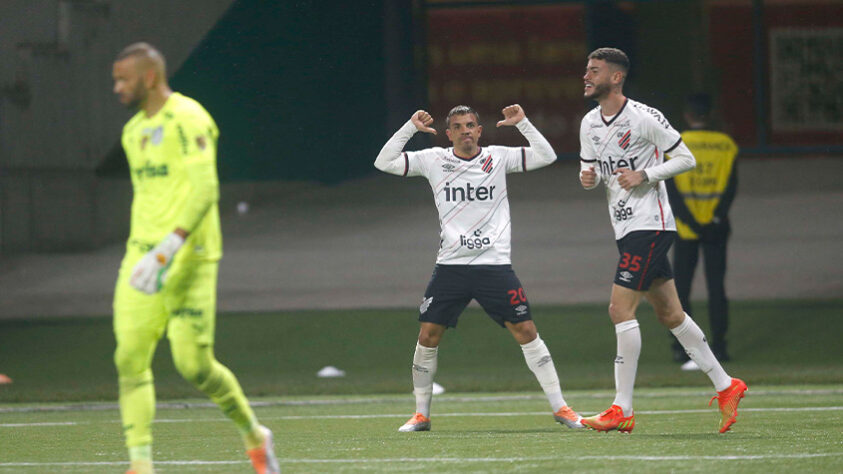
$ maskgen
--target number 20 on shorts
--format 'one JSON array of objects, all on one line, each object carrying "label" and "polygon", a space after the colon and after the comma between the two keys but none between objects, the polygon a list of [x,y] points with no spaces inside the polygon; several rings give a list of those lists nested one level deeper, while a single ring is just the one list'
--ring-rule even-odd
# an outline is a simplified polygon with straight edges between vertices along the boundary
[{"label": "number 20 on shorts", "polygon": [[526,303],[526,297],[522,286],[516,290],[514,289],[507,292],[510,297],[510,304],[514,306],[519,304]]}]

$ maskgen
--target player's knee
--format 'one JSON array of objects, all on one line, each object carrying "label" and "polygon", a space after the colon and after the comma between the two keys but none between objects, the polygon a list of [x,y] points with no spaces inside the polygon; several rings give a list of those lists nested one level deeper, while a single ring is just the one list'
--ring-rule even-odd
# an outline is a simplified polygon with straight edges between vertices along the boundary
[{"label": "player's knee", "polygon": [[438,347],[441,337],[441,336],[428,333],[420,333],[418,341],[420,345],[431,348]]},{"label": "player's knee", "polygon": [[174,349],[173,354],[174,364],[177,370],[184,379],[193,385],[198,387],[203,384],[210,374],[212,364],[210,358],[200,350]]},{"label": "player's knee", "polygon": [[656,309],[655,311],[658,319],[661,324],[669,328],[673,328],[677,326],[681,323],[684,318],[684,313],[682,310]]},{"label": "player's knee", "polygon": [[114,354],[114,361],[119,377],[133,377],[138,375],[147,369],[149,365],[146,358],[136,350],[125,344],[118,344]]},{"label": "player's knee", "polygon": [[610,303],[608,309],[608,313],[613,323],[617,324],[617,323],[629,320],[634,319],[634,312],[628,310],[623,308],[616,304]]}]

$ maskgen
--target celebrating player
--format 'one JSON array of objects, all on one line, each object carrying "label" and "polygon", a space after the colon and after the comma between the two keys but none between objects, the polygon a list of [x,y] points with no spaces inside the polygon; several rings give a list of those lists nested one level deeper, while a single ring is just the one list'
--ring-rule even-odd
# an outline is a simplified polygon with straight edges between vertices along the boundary
[{"label": "celebrating player", "polygon": [[[676,227],[663,181],[694,168],[696,160],[660,111],[624,97],[622,89],[630,65],[626,54],[615,48],[599,48],[589,55],[584,80],[584,97],[598,101],[599,106],[587,113],[581,124],[581,184],[586,189],[594,189],[601,181],[606,185],[609,211],[620,255],[610,299],[609,314],[616,330],[617,352],[615,360],[616,397],[611,407],[602,413],[581,420],[588,427],[602,431],[615,430],[630,433],[635,423],[632,404],[634,384],[641,347],[641,336],[635,312],[643,296],[651,303],[660,322],[669,328],[690,357],[713,382],[721,413],[720,432],[726,432],[736,420],[737,406],[747,388],[744,382],[727,374],[710,349],[700,328],[682,309],[673,280],[667,252],[674,239]],[[671,160],[664,161],[664,153],[670,153]]]},{"label": "celebrating player", "polygon": [[114,357],[119,377],[119,404],[131,465],[129,473],[145,474],[153,472],[151,449],[155,399],[151,363],[157,343],[166,329],[171,344],[173,360],[181,375],[213,400],[239,428],[256,473],[279,473],[280,469],[273,448],[272,432],[259,424],[235,376],[215,359],[213,351],[218,262],[221,257],[221,234],[217,203],[219,194],[216,164],[218,130],[212,118],[198,102],[171,90],[167,83],[164,56],[147,43],[136,43],[124,48],[113,64],[114,92],[123,104],[137,112],[124,127],[122,141],[128,160],[134,192],[130,234],[118,277],[114,297],[114,329],[117,345]]},{"label": "celebrating player", "polygon": [[497,126],[515,126],[528,140],[530,147],[514,148],[497,146],[479,147],[482,130],[478,113],[469,106],[453,107],[446,119],[446,132],[453,148],[432,148],[414,152],[401,152],[407,141],[418,131],[435,134],[430,113],[422,110],[416,112],[385,144],[374,163],[375,167],[387,173],[403,176],[422,176],[427,178],[433,191],[441,226],[439,250],[435,268],[420,307],[420,330],[411,367],[417,412],[398,431],[405,432],[430,430],[430,409],[439,343],[446,329],[455,326],[460,315],[471,300],[475,298],[494,321],[509,330],[521,347],[528,366],[532,370],[547,396],[555,419],[571,428],[582,428],[581,417],[565,403],[552,357],[532,321],[530,307],[522,286],[511,266],[510,253],[510,216],[505,174],[537,169],[551,164],[557,158],[551,146],[529,121],[520,105],[511,105],[502,110],[504,118]]}]

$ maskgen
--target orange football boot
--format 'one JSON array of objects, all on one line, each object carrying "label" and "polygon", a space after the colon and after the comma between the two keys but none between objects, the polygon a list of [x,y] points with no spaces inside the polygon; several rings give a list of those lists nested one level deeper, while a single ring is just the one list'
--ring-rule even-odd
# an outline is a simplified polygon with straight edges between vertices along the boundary
[{"label": "orange football boot", "polygon": [[737,409],[739,402],[744,396],[744,392],[748,390],[747,385],[740,379],[736,378],[732,378],[731,385],[726,389],[717,393],[717,395],[712,397],[709,403],[709,407],[717,398],[721,417],[719,433],[724,433],[730,430],[731,426],[736,423]]},{"label": "orange football boot", "polygon": [[614,430],[624,433],[629,433],[633,430],[635,423],[634,414],[624,418],[623,410],[618,405],[612,405],[611,407],[600,414],[584,418],[581,421],[584,426],[591,429],[604,432]]}]

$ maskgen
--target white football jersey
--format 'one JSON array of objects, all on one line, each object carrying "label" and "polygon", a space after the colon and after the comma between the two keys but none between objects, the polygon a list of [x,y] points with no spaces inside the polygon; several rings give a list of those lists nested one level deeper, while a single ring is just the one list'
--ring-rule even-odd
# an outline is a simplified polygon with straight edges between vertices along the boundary
[{"label": "white football jersey", "polygon": [[529,149],[495,146],[482,147],[477,155],[467,160],[454,155],[453,148],[432,148],[414,152],[404,152],[405,176],[423,176],[427,178],[432,189],[439,215],[440,229],[440,246],[437,258],[438,264],[511,264],[511,222],[507,191],[506,173],[526,171],[527,156],[533,151]]},{"label": "white football jersey", "polygon": [[592,166],[606,187],[609,211],[616,241],[632,231],[647,230],[676,230],[675,222],[669,203],[663,176],[650,176],[650,183],[644,183],[626,192],[618,183],[617,176],[612,173],[619,168],[628,168],[632,170],[648,169],[664,163],[664,155],[678,147],[682,141],[680,135],[658,110],[627,98],[617,115],[608,120],[603,117],[599,106],[588,112],[582,120],[580,133],[581,145],[581,168],[585,169]]}]

